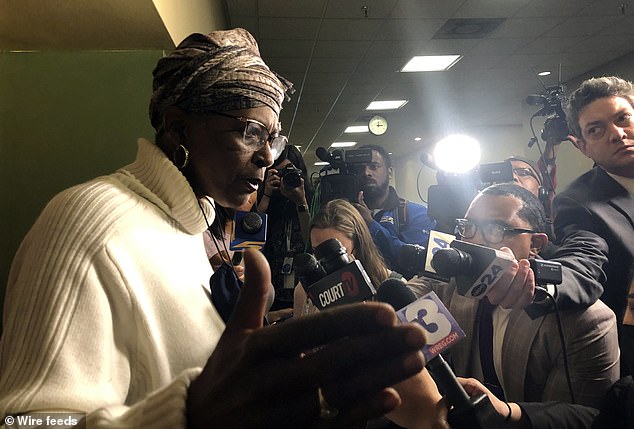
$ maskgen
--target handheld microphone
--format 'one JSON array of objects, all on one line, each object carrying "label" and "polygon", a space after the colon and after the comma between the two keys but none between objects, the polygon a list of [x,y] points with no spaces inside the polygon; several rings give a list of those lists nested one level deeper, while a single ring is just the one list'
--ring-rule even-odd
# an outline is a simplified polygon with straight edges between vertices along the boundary
[{"label": "handheld microphone", "polygon": [[[305,253],[294,255],[293,262],[294,271],[306,293],[309,294],[309,287],[323,278],[327,275],[326,272],[313,255]],[[313,300],[313,297],[308,296]]]},{"label": "handheld microphone", "polygon": [[399,264],[406,272],[415,273],[438,280],[447,282],[449,279],[436,272],[431,262],[434,255],[438,250],[449,248],[451,242],[456,239],[454,235],[441,232],[431,229],[426,249],[424,246],[413,244],[406,244],[401,247],[399,255]]},{"label": "handheld microphone", "polygon": [[412,291],[401,281],[394,279],[388,279],[379,286],[375,299],[389,304],[396,310],[399,320],[404,323],[414,322],[418,324],[426,331],[427,343],[422,350],[429,368],[432,372],[436,381],[447,398],[449,404],[456,409],[467,410],[473,407],[472,400],[457,380],[453,372],[440,353],[447,349],[457,341],[466,336],[453,317],[439,299],[434,292],[430,292],[417,300]]},{"label": "handheld microphone", "polygon": [[387,278],[378,288],[373,300],[386,303],[392,306],[395,311],[397,311],[416,300],[416,296],[406,285],[402,280],[391,278]]},{"label": "handheld microphone", "polygon": [[256,212],[244,211],[237,211],[234,218],[232,237],[230,245],[230,250],[243,250],[246,248],[252,248],[261,249],[264,245],[266,241],[267,231],[267,214],[261,214]]},{"label": "handheld microphone", "polygon": [[[434,292],[430,292],[422,297],[397,311],[398,318],[404,323],[412,322],[417,323],[426,331],[428,343],[422,350],[427,362],[427,366],[451,407],[447,418],[453,428],[483,429],[493,427],[500,427],[504,422],[503,417],[499,415],[485,394],[471,398],[458,381],[453,371],[440,353],[447,349],[456,342],[465,337],[464,333],[450,313]],[[384,281],[378,291],[384,287]],[[397,290],[398,285],[392,287]]]},{"label": "handheld microphone", "polygon": [[[319,263],[327,275],[307,287],[306,291],[313,304],[320,310],[333,306],[364,301],[372,297],[376,292],[367,274],[358,260],[349,261],[346,250],[337,239],[328,239],[315,248],[315,256],[319,259]],[[316,272],[315,268],[310,270]]]},{"label": "handheld microphone", "polygon": [[458,294],[478,299],[483,298],[491,287],[495,285],[505,271],[511,267],[515,260],[514,255],[494,249],[454,239],[450,244],[451,248],[441,249],[434,254],[431,263],[437,273],[443,276],[455,278]]}]

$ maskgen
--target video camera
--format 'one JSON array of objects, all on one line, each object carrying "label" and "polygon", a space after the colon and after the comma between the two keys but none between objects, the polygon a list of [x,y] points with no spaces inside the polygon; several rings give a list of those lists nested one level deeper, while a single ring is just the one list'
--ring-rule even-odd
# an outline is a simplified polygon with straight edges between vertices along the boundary
[{"label": "video camera", "polygon": [[[330,164],[323,168],[320,173],[325,172],[326,174],[321,176],[319,184],[319,190],[320,194],[319,203],[320,206],[332,200],[339,198],[344,198],[351,202],[356,202],[359,192],[361,188],[358,175],[361,167],[372,161],[372,150],[368,149],[346,150],[336,149],[331,152],[320,146],[316,151],[317,157],[321,160]],[[326,172],[337,169],[339,173],[331,174]]]},{"label": "video camera", "polygon": [[446,233],[453,234],[455,225],[455,219],[463,217],[473,199],[477,194],[477,192],[494,183],[504,183],[513,181],[513,170],[510,161],[497,162],[481,164],[475,169],[468,173],[460,175],[450,175],[438,170],[437,177],[438,185],[431,185],[428,189],[428,216],[437,222],[436,230]]},{"label": "video camera", "polygon": [[548,141],[560,142],[566,140],[570,133],[563,107],[567,102],[567,98],[565,94],[565,88],[561,85],[546,87],[545,95],[534,94],[527,96],[526,101],[528,105],[543,106],[540,110],[536,112],[533,116],[548,116],[544,124],[541,136],[543,140]]}]

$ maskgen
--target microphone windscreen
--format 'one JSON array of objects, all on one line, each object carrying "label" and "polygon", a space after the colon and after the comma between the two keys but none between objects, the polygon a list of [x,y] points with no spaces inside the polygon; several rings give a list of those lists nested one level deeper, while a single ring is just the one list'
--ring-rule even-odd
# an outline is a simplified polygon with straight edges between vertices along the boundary
[{"label": "microphone windscreen", "polygon": [[402,280],[390,278],[381,283],[375,296],[375,300],[389,304],[397,311],[408,305],[416,300],[416,296],[407,286]]},{"label": "microphone windscreen", "polygon": [[316,150],[316,156],[322,161],[327,162],[331,162],[331,155],[328,151],[328,150],[323,147],[318,147]]},{"label": "microphone windscreen", "polygon": [[326,273],[322,266],[318,262],[313,255],[306,253],[295,254],[293,261],[293,266],[295,273],[295,275],[299,280],[304,288],[308,287],[325,277]]},{"label": "microphone windscreen", "polygon": [[453,248],[449,248],[445,249],[439,249],[434,255],[431,261],[431,264],[435,271],[442,276],[451,277],[461,274],[466,274],[470,266],[471,259],[470,255]]}]

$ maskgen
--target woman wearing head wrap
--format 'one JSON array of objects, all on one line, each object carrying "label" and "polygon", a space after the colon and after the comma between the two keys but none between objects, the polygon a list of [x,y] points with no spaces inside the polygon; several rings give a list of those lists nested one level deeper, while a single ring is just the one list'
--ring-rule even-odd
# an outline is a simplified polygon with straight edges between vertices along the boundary
[{"label": "woman wearing head wrap", "polygon": [[[350,307],[269,328],[261,328],[271,276],[264,257],[254,251],[245,253],[246,277],[239,302],[226,328],[209,300],[209,280],[212,270],[206,257],[202,234],[214,220],[214,200],[228,208],[240,207],[262,183],[265,169],[283,148],[286,140],[280,136],[279,111],[289,84],[270,71],[259,56],[257,45],[249,32],[240,29],[188,36],[170,55],[160,60],[155,70],[150,116],[156,131],[156,144],[140,138],[136,161],[114,173],[71,188],[53,198],[25,238],[12,264],[5,302],[4,331],[0,346],[0,416],[62,410],[86,413],[87,428],[307,427],[343,425],[388,411],[400,402],[397,393],[386,387],[422,369],[423,333],[414,327],[396,326],[394,313],[378,304]],[[381,352],[368,354],[363,351],[375,349]]]}]

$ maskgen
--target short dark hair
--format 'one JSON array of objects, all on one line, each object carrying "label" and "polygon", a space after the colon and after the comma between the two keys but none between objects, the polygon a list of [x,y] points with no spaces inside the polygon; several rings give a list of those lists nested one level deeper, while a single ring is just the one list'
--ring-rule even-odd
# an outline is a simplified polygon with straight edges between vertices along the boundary
[{"label": "short dark hair", "polygon": [[500,196],[511,196],[516,198],[521,201],[522,207],[517,211],[517,215],[522,219],[529,223],[532,229],[537,232],[546,233],[546,217],[544,207],[533,193],[518,185],[511,183],[502,183],[490,186],[479,192],[483,195]]},{"label": "short dark hair", "polygon": [[516,161],[522,162],[528,165],[535,173],[540,186],[543,185],[543,178],[541,172],[538,167],[536,163],[530,159],[519,156],[513,156],[508,157],[504,160],[509,162]]},{"label": "short dark hair", "polygon": [[371,144],[367,145],[364,145],[359,148],[362,149],[370,149],[375,151],[379,153],[383,159],[385,163],[386,167],[391,168],[392,166],[391,158],[385,148],[379,145]]},{"label": "short dark hair", "polygon": [[587,105],[598,99],[608,97],[621,97],[629,101],[630,105],[634,106],[634,85],[630,82],[614,76],[592,78],[584,81],[570,96],[566,110],[567,121],[572,134],[579,138],[583,138],[581,129],[579,123],[579,114]]}]

